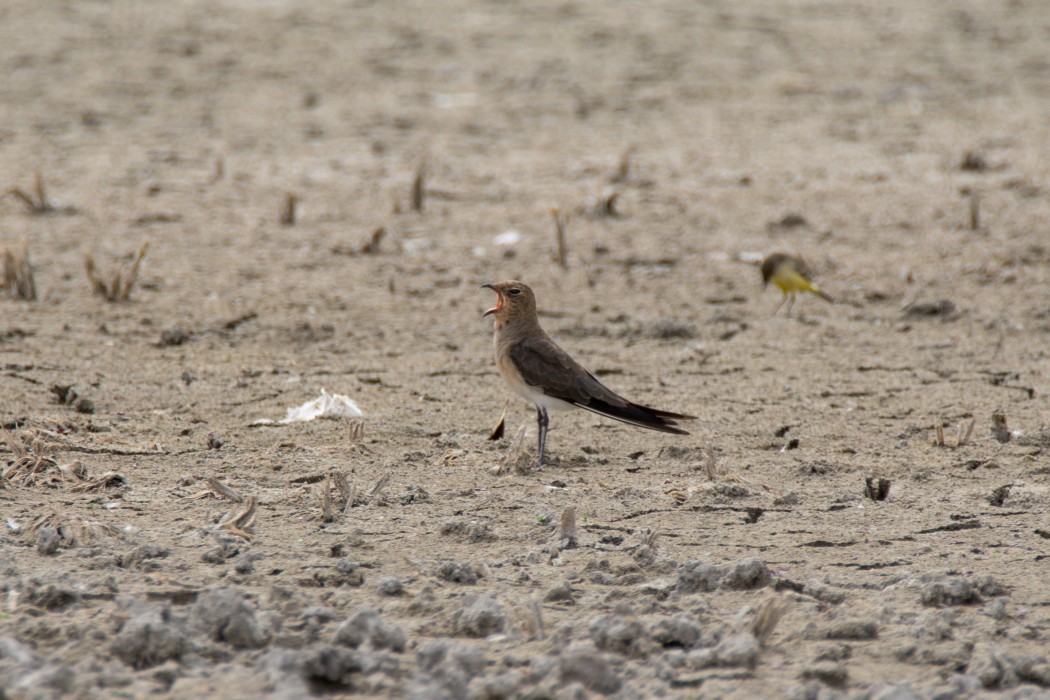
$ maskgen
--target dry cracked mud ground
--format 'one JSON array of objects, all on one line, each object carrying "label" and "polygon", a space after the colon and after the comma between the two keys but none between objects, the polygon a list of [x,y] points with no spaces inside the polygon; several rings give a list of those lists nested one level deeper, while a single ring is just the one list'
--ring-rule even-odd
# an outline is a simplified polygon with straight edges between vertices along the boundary
[{"label": "dry cracked mud ground", "polygon": [[[0,325],[0,398],[7,437],[0,505],[0,695],[7,698],[392,696],[470,698],[698,697],[889,698],[1047,697],[1050,692],[1048,345],[1050,337],[1050,15],[1044,2],[568,2],[10,1],[0,6],[0,236],[11,257]],[[509,394],[492,364],[488,282],[515,277],[534,286],[546,330],[613,388],[636,400],[699,416],[685,438],[641,431],[582,412],[554,415],[548,468],[529,469],[535,418],[512,401],[504,440],[486,439]],[[774,250],[803,254],[836,304],[807,296],[786,316],[749,261]],[[353,398],[365,417],[262,426],[325,390]],[[149,242],[128,301],[109,302],[91,291],[83,257],[107,280]],[[37,299],[19,299],[17,261],[27,250]],[[564,268],[557,261],[552,207],[566,219]]]}]

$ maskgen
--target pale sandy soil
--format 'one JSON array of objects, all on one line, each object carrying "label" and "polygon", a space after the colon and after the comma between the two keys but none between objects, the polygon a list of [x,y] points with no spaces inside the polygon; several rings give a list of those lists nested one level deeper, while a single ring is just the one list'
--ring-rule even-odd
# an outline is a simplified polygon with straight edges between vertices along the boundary
[{"label": "pale sandy soil", "polygon": [[[0,697],[298,697],[310,693],[424,697],[904,697],[1047,696],[1050,547],[1050,353],[1050,12],[1043,2],[454,2],[9,2],[0,5],[0,187],[31,191],[38,171],[57,211],[34,215],[16,195],[0,199],[0,242],[18,251],[27,239],[39,300],[0,299],[0,406],[14,445],[40,434],[54,457],[33,482],[11,479],[1,491]],[[582,412],[555,415],[548,445],[555,462],[542,471],[513,468],[517,434],[532,449],[534,414],[513,401],[504,442],[485,440],[509,393],[492,366],[488,282],[513,277],[533,285],[547,331],[613,388],[638,401],[699,416],[686,438],[641,431]],[[776,250],[804,254],[837,304],[803,297],[788,318],[744,258]],[[352,397],[366,414],[360,441],[347,420],[252,428],[325,389]],[[131,302],[110,304],[92,295],[82,265],[86,251],[107,271],[151,242]],[[214,526],[237,505],[205,495],[209,477],[258,500],[251,542]],[[327,472],[344,474],[357,492],[356,506],[323,523],[321,498]],[[555,264],[552,206],[568,213],[568,270]],[[86,491],[58,471],[76,459],[93,479],[114,471],[123,479]],[[566,507],[576,508],[579,546],[565,549],[555,526]],[[763,605],[784,613],[762,645],[750,630]],[[53,385],[73,385],[93,413],[56,402]],[[426,162],[424,212],[412,211],[412,178]],[[865,498],[867,476],[891,481],[888,500]],[[288,193],[300,199],[294,226],[277,222]],[[1016,434],[1001,443],[991,429],[996,411]],[[377,227],[388,231],[377,252],[361,253]],[[596,204],[615,193],[615,217]]]}]

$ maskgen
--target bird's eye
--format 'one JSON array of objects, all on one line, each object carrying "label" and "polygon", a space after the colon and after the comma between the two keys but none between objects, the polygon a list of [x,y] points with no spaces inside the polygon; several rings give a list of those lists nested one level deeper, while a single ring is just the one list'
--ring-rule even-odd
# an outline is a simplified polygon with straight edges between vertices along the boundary
[{"label": "bird's eye", "polygon": [[508,294],[511,296],[519,296],[521,293],[523,291],[519,288],[515,288],[508,289]]}]

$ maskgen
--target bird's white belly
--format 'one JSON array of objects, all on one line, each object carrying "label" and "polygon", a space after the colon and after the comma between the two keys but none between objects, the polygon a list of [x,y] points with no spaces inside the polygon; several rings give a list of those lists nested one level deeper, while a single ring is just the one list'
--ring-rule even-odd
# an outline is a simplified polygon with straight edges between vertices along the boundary
[{"label": "bird's white belly", "polygon": [[522,382],[515,386],[515,390],[531,404],[537,407],[541,407],[550,410],[567,410],[575,407],[572,404],[555,397],[544,394],[539,388],[530,386]]},{"label": "bird's white belly", "polygon": [[557,398],[544,394],[540,388],[526,384],[520,375],[513,366],[509,358],[504,358],[497,363],[504,379],[510,387],[532,405],[550,410],[566,410],[573,408],[572,404]]}]

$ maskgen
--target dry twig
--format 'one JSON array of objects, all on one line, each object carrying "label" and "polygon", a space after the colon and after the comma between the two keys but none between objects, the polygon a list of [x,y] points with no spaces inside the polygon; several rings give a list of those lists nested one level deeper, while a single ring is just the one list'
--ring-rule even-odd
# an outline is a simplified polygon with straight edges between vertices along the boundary
[{"label": "dry twig", "polygon": [[379,253],[380,249],[380,246],[383,239],[387,234],[387,229],[383,225],[374,230],[369,241],[360,248],[360,253],[366,255]]},{"label": "dry twig", "polygon": [[375,498],[385,489],[390,479],[390,473],[388,472],[378,479],[376,483],[370,491],[369,494],[369,498]]},{"label": "dry twig", "polygon": [[206,481],[208,488],[192,496],[186,497],[189,499],[196,499],[205,498],[210,496],[220,500],[228,500],[234,503],[242,503],[245,499],[231,487],[214,477],[209,477]]},{"label": "dry twig", "polygon": [[561,512],[557,536],[558,542],[561,543],[563,548],[573,548],[577,546],[578,537],[578,533],[576,521],[576,510],[574,506],[568,506]]},{"label": "dry twig", "polygon": [[332,475],[334,484],[339,492],[343,503],[342,512],[347,513],[355,505],[357,494],[356,485],[350,484],[345,475],[341,472],[333,472]]},{"label": "dry twig", "polygon": [[137,281],[141,264],[149,248],[149,241],[145,241],[142,245],[130,264],[126,266],[117,266],[112,272],[108,280],[99,272],[92,255],[85,252],[85,264],[86,272],[95,294],[104,298],[109,302],[121,302],[128,301],[131,293]]},{"label": "dry twig", "polygon": [[298,200],[297,196],[291,193],[286,193],[279,215],[279,223],[283,226],[294,226],[296,223],[296,212]]},{"label": "dry twig", "polygon": [[41,473],[57,468],[58,464],[53,455],[56,445],[46,440],[43,436],[29,432],[23,432],[20,436],[5,430],[4,435],[8,447],[14,459],[2,475],[4,481],[16,481],[23,486],[33,484]]},{"label": "dry twig", "polygon": [[370,453],[371,451],[362,441],[364,433],[364,418],[356,418],[349,421],[348,432],[349,447],[351,451],[359,451],[365,453]]},{"label": "dry twig", "polygon": [[[968,424],[960,424],[957,429],[956,436],[956,441],[954,445],[949,445],[946,439],[945,430],[943,421],[937,423],[934,427],[934,434],[933,445],[937,447],[942,447],[956,449],[966,446],[970,442],[976,423],[976,418],[972,418]],[[995,422],[996,418],[993,414],[993,434],[996,434]],[[1009,440],[1009,432],[1007,429],[1006,434],[1006,440]],[[1005,426],[1005,417],[1003,417],[1004,424]]]},{"label": "dry twig", "polygon": [[417,168],[412,187],[412,210],[421,213],[425,210],[425,206],[427,165],[427,161],[424,157],[420,162]]},{"label": "dry twig", "polygon": [[891,480],[883,478],[867,477],[865,480],[865,495],[870,499],[874,501],[885,501],[888,497],[891,485]]},{"label": "dry twig", "polygon": [[510,471],[520,474],[526,474],[530,472],[534,464],[534,460],[531,456],[525,440],[527,432],[527,425],[522,425],[518,430],[512,442],[500,463],[494,471],[497,476]]},{"label": "dry twig", "polygon": [[99,539],[105,536],[116,536],[120,534],[120,530],[114,526],[74,516],[62,514],[52,509],[50,513],[39,516],[26,526],[23,534],[29,537],[45,527],[51,527],[56,531],[62,544],[72,546],[78,543]]},{"label": "dry twig", "polygon": [[627,183],[630,179],[630,173],[632,162],[632,158],[635,150],[634,145],[625,150],[621,157],[617,171],[611,179],[612,183]]},{"label": "dry twig", "polygon": [[942,423],[938,422],[935,428],[935,434],[934,445],[940,447],[945,447],[946,445],[944,432],[944,428]]},{"label": "dry twig", "polygon": [[256,517],[257,497],[251,494],[246,500],[245,504],[239,512],[231,511],[219,521],[218,528],[249,541],[254,538],[255,530],[252,526]]},{"label": "dry twig", "polygon": [[965,430],[965,433],[962,425],[960,424],[956,447],[962,447],[969,443],[976,424],[976,418],[972,418],[968,426]]},{"label": "dry twig", "polygon": [[566,238],[567,234],[568,216],[561,211],[558,207],[552,207],[550,210],[555,223],[555,227],[557,250],[557,263],[564,269],[568,269],[567,252],[567,245]]},{"label": "dry twig", "polygon": [[618,218],[620,214],[616,207],[616,204],[620,194],[613,188],[609,188],[596,198],[593,209],[593,215],[600,218],[606,217],[611,218]]},{"label": "dry twig", "polygon": [[322,522],[329,523],[336,519],[331,496],[332,478],[332,473],[330,470],[326,476],[322,494]]},{"label": "dry twig", "polygon": [[23,239],[21,252],[15,252],[8,248],[3,248],[3,270],[2,287],[14,298],[31,301],[37,299],[37,293],[33,271],[29,256],[28,243]]},{"label": "dry twig", "polygon": [[711,448],[705,448],[703,452],[704,457],[702,461],[702,465],[708,480],[713,481],[717,480],[723,474],[723,470],[719,468],[717,457]]},{"label": "dry twig", "polygon": [[514,626],[519,629],[529,640],[543,640],[545,636],[541,602],[537,597],[533,596],[523,601],[519,598],[509,605],[509,610]]},{"label": "dry twig", "polygon": [[[85,469],[82,477],[85,481],[73,485],[70,490],[77,492],[99,491],[104,489],[125,487],[127,484],[127,479],[122,475],[116,472],[112,471],[107,472],[100,476],[93,479],[88,479]],[[74,463],[75,466],[80,466],[79,461]],[[59,465],[60,470],[65,465]]]},{"label": "dry twig", "polygon": [[757,610],[750,626],[750,631],[763,647],[788,609],[788,602],[780,597],[771,597],[762,603]]},{"label": "dry twig", "polygon": [[48,199],[44,185],[42,175],[38,172],[35,176],[34,189],[32,193],[27,193],[23,190],[17,187],[12,187],[3,194],[4,197],[9,196],[13,197],[23,202],[31,213],[35,215],[40,215],[54,212],[55,208]]},{"label": "dry twig", "polygon": [[994,438],[1000,443],[1005,444],[1011,440],[1012,434],[1008,427],[1005,413],[1001,411],[995,411],[992,415],[992,426],[991,430]]},{"label": "dry twig", "polygon": [[505,430],[505,418],[508,406],[511,400],[507,399],[499,420],[490,433],[488,439],[492,441],[499,440],[503,438]]}]

